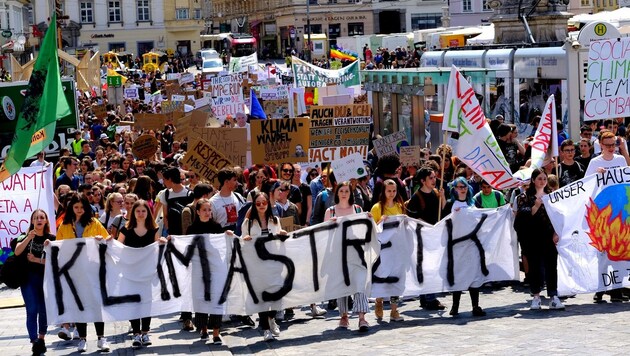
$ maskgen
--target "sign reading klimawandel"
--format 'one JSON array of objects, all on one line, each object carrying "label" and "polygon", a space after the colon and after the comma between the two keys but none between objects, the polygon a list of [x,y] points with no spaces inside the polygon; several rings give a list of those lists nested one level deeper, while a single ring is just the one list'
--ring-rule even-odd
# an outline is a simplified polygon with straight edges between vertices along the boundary
[{"label": "sign reading klimawandel", "polygon": [[277,310],[363,292],[379,297],[395,295],[406,296],[453,290],[463,290],[491,281],[514,279],[518,272],[515,235],[511,226],[511,209],[507,206],[497,209],[465,209],[447,217],[435,226],[403,216],[391,217],[379,228],[367,214],[356,214],[295,231],[287,236],[259,237],[249,241],[223,234],[175,236],[165,245],[153,244],[144,248],[127,248],[115,240],[103,241],[88,238],[53,242],[47,247],[46,272],[44,285],[49,323],[129,320],[147,316],[154,316],[186,310],[217,314],[249,315],[266,310]]},{"label": "sign reading klimawandel", "polygon": [[330,85],[343,85],[347,87],[356,85],[360,85],[359,66],[359,60],[356,61],[339,70],[333,70],[323,69],[303,61],[298,58],[293,56],[292,59],[292,65],[295,81],[297,87],[324,87]]}]

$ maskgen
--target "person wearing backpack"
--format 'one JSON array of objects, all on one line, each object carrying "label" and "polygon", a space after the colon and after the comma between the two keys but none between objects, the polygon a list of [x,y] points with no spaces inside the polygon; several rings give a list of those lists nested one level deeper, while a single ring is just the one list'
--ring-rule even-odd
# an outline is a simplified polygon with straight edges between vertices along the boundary
[{"label": "person wearing backpack", "polygon": [[192,224],[195,220],[196,216],[196,211],[195,207],[197,202],[201,199],[209,199],[213,191],[213,189],[211,185],[204,183],[198,183],[193,189],[193,202],[187,205],[182,211],[182,230],[188,234],[188,229]]},{"label": "person wearing backpack", "polygon": [[[163,179],[166,189],[162,191],[158,195],[158,200],[161,205],[163,216],[163,236],[168,235],[180,235],[184,234],[182,227],[182,213],[184,208],[194,200],[192,192],[182,184],[181,173],[178,167],[172,167],[167,169],[163,173]],[[192,313],[187,311],[182,311],[180,318],[183,322],[183,330],[192,331],[194,327],[192,320]]]},{"label": "person wearing backpack", "polygon": [[331,199],[331,197],[336,188],[337,184],[332,168],[328,167],[322,174],[322,177],[326,172],[327,176],[326,185],[324,189],[319,192],[316,197],[310,222],[310,226],[315,225],[324,221],[324,216],[327,209],[335,204],[334,199]]},{"label": "person wearing backpack", "polygon": [[476,208],[497,208],[506,204],[506,201],[504,196],[500,191],[494,190],[490,184],[484,180],[481,183],[481,191],[476,194],[473,198],[474,203]]},{"label": "person wearing backpack", "polygon": [[245,199],[239,194],[234,192],[238,184],[236,172],[231,168],[222,168],[217,175],[220,187],[218,193],[213,196],[210,200],[212,206],[213,216],[213,220],[221,225],[224,230],[236,231],[236,226],[238,219],[238,214],[241,208],[245,203]]},{"label": "person wearing backpack", "polygon": [[[406,214],[413,218],[420,219],[430,224],[437,224],[439,215],[438,210],[444,209],[446,202],[443,189],[438,191],[436,188],[437,173],[430,167],[426,166],[420,169],[416,174],[415,180],[420,183],[420,187],[405,204]],[[430,310],[444,310],[445,306],[436,298],[435,294],[420,295],[420,303],[421,307]]]}]

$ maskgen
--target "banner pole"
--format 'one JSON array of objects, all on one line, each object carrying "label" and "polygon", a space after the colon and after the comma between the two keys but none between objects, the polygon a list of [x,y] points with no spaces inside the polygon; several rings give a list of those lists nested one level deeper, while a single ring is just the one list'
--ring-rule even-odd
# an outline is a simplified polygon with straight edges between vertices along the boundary
[{"label": "banner pole", "polygon": [[[445,150],[444,148],[441,157],[441,170],[440,177],[441,183],[439,188],[439,192],[443,190],[444,182],[445,160]],[[439,195],[438,214],[438,221],[441,220],[442,200],[442,194]],[[447,131],[443,131],[443,144],[446,144],[447,136]]]},{"label": "banner pole", "polygon": [[560,178],[559,175],[559,171],[558,158],[556,155],[554,158],[555,174],[558,179]]}]

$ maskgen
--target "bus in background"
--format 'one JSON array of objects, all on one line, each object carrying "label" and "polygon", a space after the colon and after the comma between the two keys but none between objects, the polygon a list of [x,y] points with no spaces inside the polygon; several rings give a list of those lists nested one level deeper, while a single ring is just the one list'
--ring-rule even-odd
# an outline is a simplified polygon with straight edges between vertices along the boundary
[{"label": "bus in background", "polygon": [[230,56],[240,57],[250,55],[257,52],[257,43],[256,38],[249,34],[223,33],[219,34],[200,35],[201,48],[214,48],[218,53],[222,53],[223,49]]}]

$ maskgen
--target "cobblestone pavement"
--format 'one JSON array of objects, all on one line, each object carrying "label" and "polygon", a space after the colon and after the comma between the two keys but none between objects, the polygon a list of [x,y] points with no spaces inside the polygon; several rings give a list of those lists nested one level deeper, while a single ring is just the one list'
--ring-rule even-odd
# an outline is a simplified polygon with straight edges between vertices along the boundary
[{"label": "cobblestone pavement", "polygon": [[[469,296],[463,295],[458,318],[448,315],[452,297],[445,294],[439,298],[448,308],[444,311],[427,311],[420,308],[417,300],[406,300],[399,309],[406,321],[390,323],[387,304],[384,321],[378,322],[372,313],[367,316],[372,328],[366,333],[358,332],[356,317],[350,318],[350,330],[337,329],[339,315],[337,311],[329,311],[326,318],[313,319],[305,313],[309,309],[296,310],[295,319],[280,323],[281,335],[275,342],[262,342],[262,331],[231,322],[222,327],[223,347],[200,342],[198,333],[181,331],[177,314],[153,318],[151,331],[153,346],[132,351],[128,322],[107,323],[105,331],[112,348],[110,355],[180,355],[203,354],[224,355],[235,354],[286,355],[358,355],[413,355],[428,354],[451,355],[477,355],[481,354],[504,355],[528,354],[615,355],[627,354],[630,344],[629,331],[630,321],[629,302],[593,304],[592,295],[581,295],[565,300],[566,311],[547,311],[548,298],[543,298],[543,310],[529,311],[530,296],[527,290],[516,283],[511,286],[482,289],[480,304],[488,314],[484,317],[472,317]],[[0,330],[0,356],[30,355],[30,348],[25,326],[25,311],[23,307],[1,309]],[[50,327],[47,339],[48,355],[76,355],[77,341],[62,342],[56,335],[58,329]],[[93,326],[88,324],[88,354],[98,354]],[[20,291],[0,289],[0,299],[20,297]]]}]

